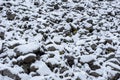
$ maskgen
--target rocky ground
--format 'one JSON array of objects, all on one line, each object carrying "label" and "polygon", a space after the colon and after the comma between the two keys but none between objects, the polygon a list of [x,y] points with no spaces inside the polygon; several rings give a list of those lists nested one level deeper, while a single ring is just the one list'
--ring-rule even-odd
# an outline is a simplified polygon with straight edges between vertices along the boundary
[{"label": "rocky ground", "polygon": [[0,80],[120,80],[120,0],[0,0]]}]

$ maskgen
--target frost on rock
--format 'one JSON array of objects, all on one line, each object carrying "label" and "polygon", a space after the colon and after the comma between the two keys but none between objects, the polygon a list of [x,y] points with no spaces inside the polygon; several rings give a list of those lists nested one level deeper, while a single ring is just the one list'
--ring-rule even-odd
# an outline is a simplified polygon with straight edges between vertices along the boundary
[{"label": "frost on rock", "polygon": [[0,0],[0,80],[57,80],[120,80],[120,0]]}]

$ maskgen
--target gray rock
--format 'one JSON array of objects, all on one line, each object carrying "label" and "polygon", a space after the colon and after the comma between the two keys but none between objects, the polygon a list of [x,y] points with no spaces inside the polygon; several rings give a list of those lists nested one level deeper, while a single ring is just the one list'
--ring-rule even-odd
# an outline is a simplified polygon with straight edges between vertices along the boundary
[{"label": "gray rock", "polygon": [[101,75],[95,72],[91,72],[91,73],[88,74],[95,77],[97,77],[101,76]]},{"label": "gray rock", "polygon": [[50,51],[55,51],[57,49],[53,46],[50,47],[49,46],[47,50]]},{"label": "gray rock", "polygon": [[0,5],[0,11],[4,10],[3,9],[2,5],[1,7]]},{"label": "gray rock", "polygon": [[36,56],[32,55],[28,55],[30,56],[25,57],[23,61],[23,62],[28,63],[34,62],[36,60]]},{"label": "gray rock", "polygon": [[79,11],[85,10],[84,9],[84,7],[79,6],[78,5],[75,9]]},{"label": "gray rock", "polygon": [[16,16],[16,14],[11,13],[13,12],[7,11],[6,13],[8,21],[9,20],[14,20]]},{"label": "gray rock", "polygon": [[67,62],[70,67],[72,67],[73,64],[74,66],[74,57],[72,56],[65,56],[65,59],[67,59]]}]

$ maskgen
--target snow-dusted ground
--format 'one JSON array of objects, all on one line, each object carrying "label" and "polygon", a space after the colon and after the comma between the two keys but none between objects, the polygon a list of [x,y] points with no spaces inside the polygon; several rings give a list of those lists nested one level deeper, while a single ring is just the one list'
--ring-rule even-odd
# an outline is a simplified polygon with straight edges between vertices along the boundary
[{"label": "snow-dusted ground", "polygon": [[0,0],[0,80],[120,80],[120,0]]}]

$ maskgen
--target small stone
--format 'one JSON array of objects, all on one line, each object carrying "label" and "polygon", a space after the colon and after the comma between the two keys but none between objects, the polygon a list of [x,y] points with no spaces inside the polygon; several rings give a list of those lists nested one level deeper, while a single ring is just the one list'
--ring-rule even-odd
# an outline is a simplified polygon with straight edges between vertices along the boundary
[{"label": "small stone", "polygon": [[26,16],[22,18],[22,21],[29,21],[29,18],[30,17]]},{"label": "small stone", "polygon": [[88,20],[87,22],[91,24],[93,24],[93,20]]},{"label": "small stone", "polygon": [[9,12],[6,12],[7,18],[9,20],[14,20],[16,16],[16,15],[11,12],[7,11]]},{"label": "small stone", "polygon": [[48,46],[48,51],[55,51],[57,49],[53,46],[49,47]]},{"label": "small stone", "polygon": [[2,8],[4,7],[0,6],[0,11],[4,9]]},{"label": "small stone", "polygon": [[62,0],[62,2],[67,2],[69,0]]},{"label": "small stone", "polygon": [[59,7],[57,3],[55,6],[54,4],[54,9],[57,10],[59,9]]},{"label": "small stone", "polygon": [[91,61],[88,63],[90,68],[92,69],[90,70],[96,70],[102,68],[100,66],[96,65],[94,65],[94,61]]},{"label": "small stone", "polygon": [[117,51],[113,48],[111,47],[108,47],[106,50],[106,54],[108,54],[112,52],[113,52]]},{"label": "small stone", "polygon": [[81,7],[79,6],[75,8],[76,10],[83,11],[84,9],[84,7]]},{"label": "small stone", "polygon": [[52,71],[56,68],[60,68],[60,64],[52,64],[49,62],[45,64],[50,68],[51,72]]},{"label": "small stone", "polygon": [[112,42],[112,39],[106,39],[104,43],[104,44],[108,44],[106,43],[112,44],[113,40]]},{"label": "small stone", "polygon": [[67,63],[68,63],[71,68],[73,64],[74,66],[74,57],[72,56],[65,56],[65,59],[67,59]]},{"label": "small stone", "polygon": [[34,66],[31,66],[30,68],[30,72],[37,72],[35,71],[39,69]]},{"label": "small stone", "polygon": [[66,67],[61,67],[60,72],[61,75],[63,73],[67,70],[69,69]]},{"label": "small stone", "polygon": [[97,46],[96,44],[92,44],[91,47],[93,50],[96,50]]},{"label": "small stone", "polygon": [[53,58],[55,55],[56,54],[50,54],[49,58]]},{"label": "small stone", "polygon": [[0,32],[0,37],[3,41],[4,37],[4,32]]},{"label": "small stone", "polygon": [[36,59],[36,55],[35,54],[31,55],[33,54],[29,55],[30,54],[26,55],[26,56],[23,61],[26,63],[30,63],[35,61]]},{"label": "small stone", "polygon": [[39,2],[34,2],[34,5],[38,6],[39,4]]},{"label": "small stone", "polygon": [[73,22],[73,19],[72,18],[68,18],[67,17],[66,22],[71,23],[69,22]]},{"label": "small stone", "polygon": [[88,74],[91,75],[95,77],[97,77],[101,76],[101,75],[95,72],[92,72]]}]

